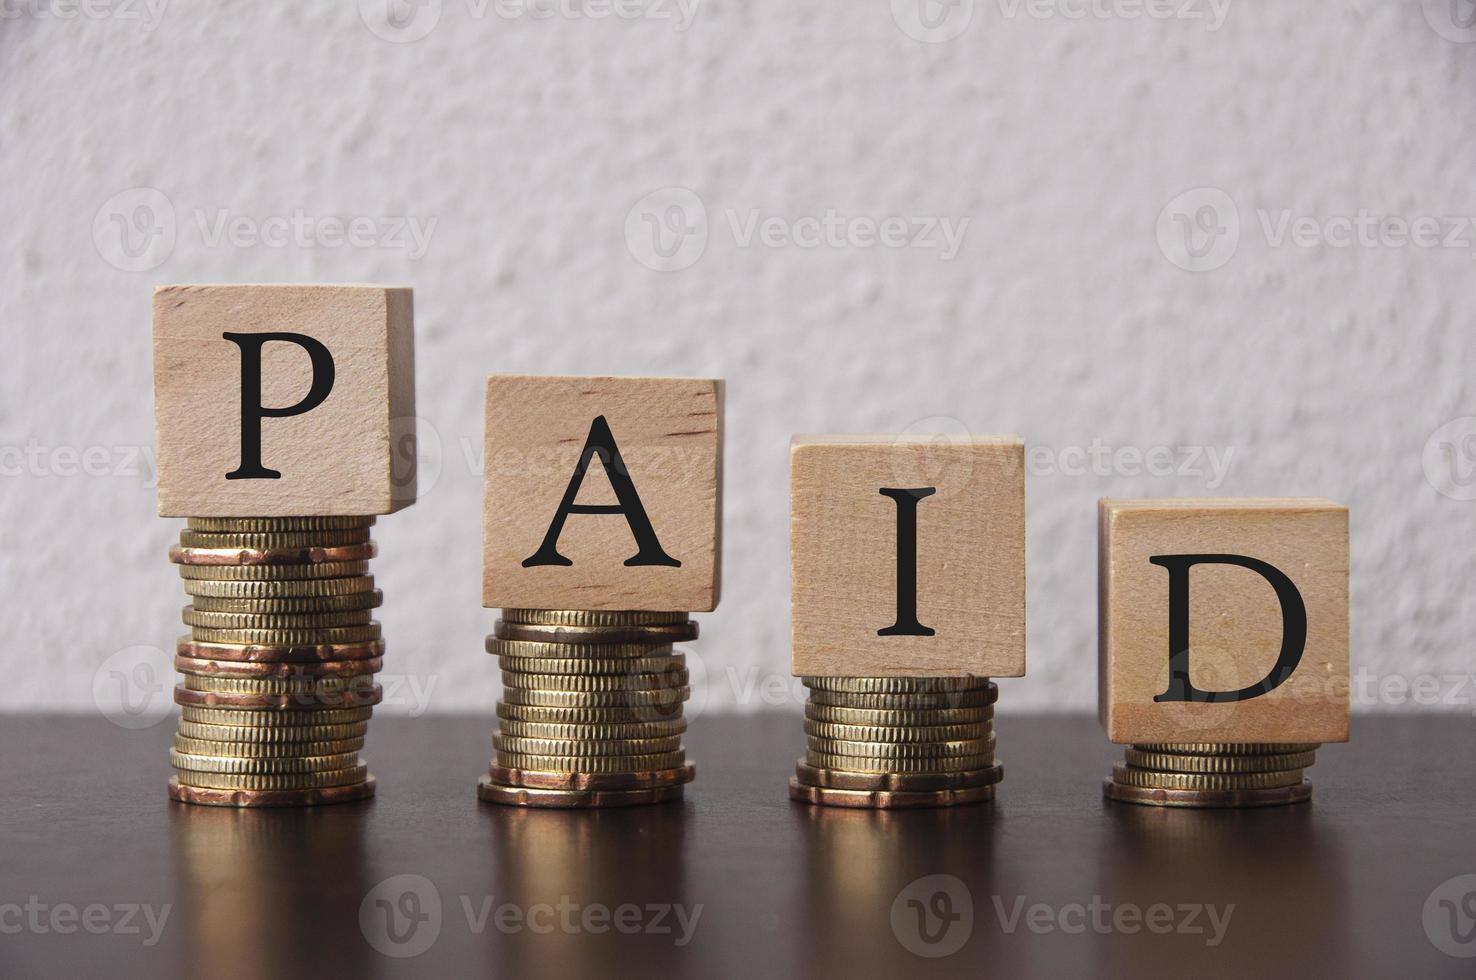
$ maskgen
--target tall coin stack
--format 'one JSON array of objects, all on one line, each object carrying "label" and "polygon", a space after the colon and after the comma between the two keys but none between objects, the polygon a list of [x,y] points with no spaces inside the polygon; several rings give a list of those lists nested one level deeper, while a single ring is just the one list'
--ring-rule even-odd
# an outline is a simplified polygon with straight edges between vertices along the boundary
[{"label": "tall coin stack", "polygon": [[805,710],[806,753],[789,784],[791,799],[814,804],[861,808],[937,807],[990,801],[1004,771],[994,758],[995,738],[992,726],[997,687],[984,677],[803,677],[809,694]]},{"label": "tall coin stack", "polygon": [[493,738],[495,754],[489,773],[479,780],[478,796],[488,802],[533,807],[575,808],[636,805],[680,799],[696,768],[685,757],[683,704],[690,696],[685,655],[674,650],[673,643],[695,639],[699,627],[683,612],[600,611],[504,609],[485,648],[500,660],[504,693],[496,708],[500,728]]},{"label": "tall coin stack", "polygon": [[1303,779],[1303,770],[1313,765],[1319,743],[1143,743],[1128,747],[1124,764],[1114,765],[1111,776],[1104,779],[1104,795],[1111,799],[1147,805],[1175,807],[1252,807],[1302,802],[1310,798],[1313,784]]},{"label": "tall coin stack", "polygon": [[170,797],[180,802],[237,807],[310,805],[362,799],[374,794],[375,781],[358,755],[373,707],[382,696],[373,676],[382,668],[383,641],[371,614],[382,598],[367,570],[376,550],[369,533],[374,517],[279,517],[271,518],[191,518],[169,557],[178,565],[190,601],[182,615],[192,634],[178,641],[175,666],[185,677],[174,693],[182,713],[170,760],[177,774],[169,782]]}]

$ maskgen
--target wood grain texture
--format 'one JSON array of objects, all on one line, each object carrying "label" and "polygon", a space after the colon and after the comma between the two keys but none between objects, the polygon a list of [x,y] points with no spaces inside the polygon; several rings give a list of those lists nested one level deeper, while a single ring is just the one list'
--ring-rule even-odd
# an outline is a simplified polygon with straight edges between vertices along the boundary
[{"label": "wood grain texture", "polygon": [[[718,379],[583,377],[491,376],[486,389],[485,516],[483,601],[490,607],[711,611],[720,596],[724,382]],[[538,552],[561,505],[596,418],[604,418],[660,546],[680,567],[624,564],[639,551],[630,522],[623,514],[569,514],[557,541],[557,549],[572,565],[524,567],[523,562]],[[601,461],[592,460],[574,501],[579,505],[617,505],[616,493]]]},{"label": "wood grain texture", "polygon": [[[1231,742],[1346,742],[1349,722],[1348,512],[1345,506],[1317,498],[1264,498],[1260,499],[1102,500],[1099,505],[1099,716],[1111,741],[1120,743],[1158,741]],[[1169,569],[1148,562],[1153,555],[1234,554],[1262,560],[1283,572],[1299,592],[1307,615],[1306,645],[1298,666],[1282,684],[1247,700],[1218,703],[1153,701],[1169,686]],[[1230,565],[1198,564],[1189,569],[1190,678],[1195,688],[1206,691],[1237,691],[1260,683],[1273,669],[1283,644],[1283,614],[1271,582],[1255,570]]]},{"label": "wood grain texture", "polygon": [[[415,502],[415,405],[412,290],[364,285],[173,285],[157,287],[153,299],[154,378],[159,512],[161,516],[385,515]],[[242,348],[222,336],[226,333],[288,332],[313,337],[331,352],[336,379],[323,402],[303,414],[261,420],[261,464],[282,474],[280,479],[225,479],[240,464],[242,448]],[[298,404],[311,387],[314,372],[308,352],[295,342],[267,342],[261,349],[261,402],[278,409]]]},{"label": "wood grain texture", "polygon": [[[799,676],[1022,676],[1025,670],[1024,446],[1017,437],[795,436],[791,448],[791,549],[793,671]],[[936,492],[916,502],[917,623],[935,631],[933,636],[878,636],[897,621],[898,535],[899,504],[880,489],[934,487]]]}]

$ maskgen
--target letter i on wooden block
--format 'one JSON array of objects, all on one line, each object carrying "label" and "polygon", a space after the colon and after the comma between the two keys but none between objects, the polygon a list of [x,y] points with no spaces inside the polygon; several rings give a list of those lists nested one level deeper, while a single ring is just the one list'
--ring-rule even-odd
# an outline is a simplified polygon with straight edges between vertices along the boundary
[{"label": "letter i on wooden block", "polygon": [[1099,714],[1111,742],[1129,744],[1126,758],[1104,782],[1104,793],[1111,799],[1159,806],[1230,807],[1296,803],[1310,798],[1311,784],[1302,777],[1320,743],[1347,741],[1349,727],[1348,508],[1322,499],[1163,499],[1159,500],[1101,500],[1099,510]]},{"label": "letter i on wooden block", "polygon": [[672,646],[698,636],[689,612],[714,610],[719,596],[724,382],[715,379],[491,376],[486,395],[484,605],[503,609],[485,648],[499,658],[503,682],[491,770],[479,780],[479,798],[498,804],[559,808],[637,805],[680,799],[696,768],[685,758],[683,705],[689,694],[685,655]]},{"label": "letter i on wooden block", "polygon": [[374,518],[414,503],[416,470],[412,298],[410,289],[335,285],[159,286],[152,301],[159,514],[189,519],[171,554],[190,599],[182,617],[192,632],[177,643],[176,667],[185,677],[174,693],[182,712],[171,757],[170,797],[181,802],[239,807],[311,805],[372,797],[376,783],[358,754],[380,688],[373,682],[385,650],[373,611],[382,601],[369,570]]},{"label": "letter i on wooden block", "polygon": [[804,716],[808,749],[789,785],[792,799],[815,804],[873,808],[953,805],[991,800],[1003,770],[995,758],[993,718],[997,690],[991,676],[1023,676],[1025,669],[1025,567],[1023,442],[1014,436],[956,438],[942,435],[907,438],[884,436],[797,436],[791,448],[793,670],[810,690]]}]

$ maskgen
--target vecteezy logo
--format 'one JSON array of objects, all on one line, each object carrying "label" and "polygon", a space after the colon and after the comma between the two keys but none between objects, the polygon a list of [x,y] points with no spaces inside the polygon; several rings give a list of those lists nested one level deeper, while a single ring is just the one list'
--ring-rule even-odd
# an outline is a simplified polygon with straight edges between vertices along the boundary
[{"label": "vecteezy logo", "polygon": [[1442,37],[1455,43],[1476,43],[1476,0],[1421,0],[1425,18],[1430,26]]},{"label": "vecteezy logo", "polygon": [[401,874],[386,879],[366,893],[359,910],[359,924],[365,939],[378,953],[395,958],[408,958],[418,956],[430,948],[439,936],[442,923],[442,908],[441,897],[433,882],[421,875]]},{"label": "vecteezy logo", "polygon": [[170,695],[173,672],[172,661],[166,653],[156,647],[141,645],[120,650],[109,657],[98,667],[93,676],[93,700],[99,712],[119,727],[135,730],[153,727],[171,713],[172,700]]},{"label": "vecteezy logo", "polygon": [[1427,898],[1423,908],[1422,921],[1425,932],[1431,943],[1445,955],[1457,958],[1476,958],[1476,874],[1467,873],[1453,877],[1437,886]]},{"label": "vecteezy logo", "polygon": [[700,197],[690,189],[675,186],[658,189],[644,196],[629,210],[625,224],[625,240],[630,254],[643,265],[656,271],[667,272],[683,270],[695,264],[705,252],[709,234],[707,211]]},{"label": "vecteezy logo", "polygon": [[1453,420],[1438,428],[1426,442],[1422,455],[1422,463],[1426,479],[1437,492],[1451,499],[1466,501],[1476,499],[1476,415]]},{"label": "vecteezy logo", "polygon": [[966,944],[972,934],[974,915],[972,896],[964,882],[950,874],[934,874],[917,879],[901,890],[894,901],[891,911],[891,923],[894,934],[901,945],[915,955],[927,958],[942,958],[957,952]]},{"label": "vecteezy logo", "polygon": [[426,418],[414,416],[392,418],[390,424],[391,480],[391,496],[393,500],[405,500],[424,499],[437,483],[444,468],[443,444],[438,429]]},{"label": "vecteezy logo", "polygon": [[1241,229],[1238,209],[1228,194],[1217,188],[1205,187],[1191,190],[1177,196],[1166,205],[1158,217],[1156,235],[1161,252],[1175,266],[1193,272],[1211,271],[1227,264],[1237,251]]},{"label": "vecteezy logo", "polygon": [[95,215],[92,228],[93,241],[101,257],[114,267],[127,272],[146,271],[157,267],[169,258],[175,246],[177,234],[176,216],[171,200],[159,190],[149,187],[136,187],[119,192],[104,202]]},{"label": "vecteezy logo", "polygon": [[894,21],[907,36],[924,43],[941,43],[957,38],[967,29],[972,20],[974,12],[974,0],[891,0],[891,10]]},{"label": "vecteezy logo", "polygon": [[359,12],[361,19],[371,32],[381,39],[394,43],[411,43],[422,39],[430,34],[438,24],[442,11],[442,0],[359,0]]}]

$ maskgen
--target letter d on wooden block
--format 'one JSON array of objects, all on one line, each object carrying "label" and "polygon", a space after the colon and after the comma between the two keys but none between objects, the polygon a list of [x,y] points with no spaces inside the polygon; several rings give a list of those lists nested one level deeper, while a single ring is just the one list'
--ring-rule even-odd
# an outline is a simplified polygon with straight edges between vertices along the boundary
[{"label": "letter d on wooden block", "polygon": [[719,599],[723,382],[717,379],[491,376],[486,391],[484,603],[487,607],[590,610],[712,611]]},{"label": "letter d on wooden block", "polygon": [[796,436],[791,448],[793,670],[796,675],[818,677],[1021,676],[1025,670],[1024,442],[1015,437]]},{"label": "letter d on wooden block", "polygon": [[159,515],[169,518],[386,515],[414,502],[416,461],[412,299],[410,289],[341,285],[178,285],[157,287],[153,298],[154,372]]},{"label": "letter d on wooden block", "polygon": [[1099,650],[1100,718],[1114,743],[1311,743],[1347,741],[1349,719],[1348,508],[1322,499],[1168,499],[1100,501]]}]

